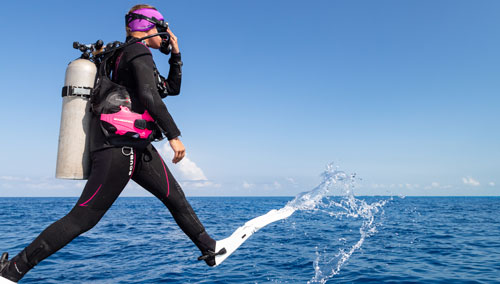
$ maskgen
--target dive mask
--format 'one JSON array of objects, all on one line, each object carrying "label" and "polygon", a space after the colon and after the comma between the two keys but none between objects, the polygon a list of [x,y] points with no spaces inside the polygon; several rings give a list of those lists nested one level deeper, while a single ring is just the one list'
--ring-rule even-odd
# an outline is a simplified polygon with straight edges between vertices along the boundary
[{"label": "dive mask", "polygon": [[165,54],[169,54],[171,50],[170,40],[170,36],[167,32],[168,27],[168,23],[164,21],[164,19],[160,12],[154,9],[149,8],[145,8],[136,10],[129,14],[125,15],[125,20],[126,24],[130,29],[130,31],[147,31],[151,29],[156,26],[158,32],[160,37],[162,38],[162,42],[160,47],[160,51]]}]

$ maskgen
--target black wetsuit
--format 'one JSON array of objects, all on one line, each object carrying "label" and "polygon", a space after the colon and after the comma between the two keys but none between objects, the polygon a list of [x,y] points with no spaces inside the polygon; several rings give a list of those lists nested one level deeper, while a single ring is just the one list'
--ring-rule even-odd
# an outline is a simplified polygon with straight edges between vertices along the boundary
[{"label": "black wetsuit", "polygon": [[[170,211],[179,226],[201,251],[214,250],[215,242],[207,233],[188,202],[181,188],[172,175],[156,149],[149,143],[145,148],[118,147],[107,142],[98,124],[98,120],[94,119],[91,132],[91,153],[92,167],[89,179],[77,203],[68,214],[45,229],[32,243],[11,260],[10,266],[3,270],[1,275],[16,282],[28,271],[41,261],[66,245],[76,237],[95,226],[118,197],[131,178],[159,199]],[[180,133],[161,98],[156,85],[154,62],[149,48],[141,43],[135,43],[125,48],[117,65],[115,81],[127,87],[131,95],[133,111],[141,113],[147,110],[159,125],[168,139],[176,138]],[[172,54],[170,60],[170,72],[165,84],[167,95],[177,95],[180,90],[182,64],[180,54]]]}]

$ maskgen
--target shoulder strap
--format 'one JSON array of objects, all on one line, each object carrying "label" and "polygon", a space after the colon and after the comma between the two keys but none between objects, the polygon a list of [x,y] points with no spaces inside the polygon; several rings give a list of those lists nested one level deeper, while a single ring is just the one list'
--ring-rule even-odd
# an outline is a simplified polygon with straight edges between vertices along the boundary
[{"label": "shoulder strap", "polygon": [[121,59],[123,55],[123,50],[118,56],[115,61],[115,66],[112,75],[112,80],[116,82],[118,79],[118,69]]},{"label": "shoulder strap", "polygon": [[111,72],[110,66],[108,66],[109,60],[110,59],[119,51],[124,49],[124,48],[133,44],[155,36],[161,35],[166,33],[156,33],[158,34],[149,35],[145,37],[128,41],[124,43],[122,43],[118,46],[114,48],[105,51],[99,54],[97,62],[99,62],[98,67],[98,76],[102,76],[104,74],[109,75]]}]

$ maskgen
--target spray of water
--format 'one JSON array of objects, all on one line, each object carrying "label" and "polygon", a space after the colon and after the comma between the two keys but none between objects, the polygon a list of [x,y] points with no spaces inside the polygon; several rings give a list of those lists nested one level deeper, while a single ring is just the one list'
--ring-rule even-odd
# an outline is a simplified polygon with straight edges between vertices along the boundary
[{"label": "spray of water", "polygon": [[[347,244],[339,249],[338,253],[332,257],[325,252],[321,252],[317,249],[314,264],[315,276],[307,283],[325,283],[339,273],[342,267],[356,250],[360,249],[366,238],[376,233],[377,222],[376,217],[380,216],[383,212],[383,207],[389,200],[382,200],[368,204],[365,200],[356,199],[352,191],[355,185],[356,179],[355,175],[346,173],[336,168],[330,163],[322,174],[323,180],[317,187],[310,191],[299,194],[283,208],[280,210],[289,211],[320,211],[334,218],[350,218],[361,221],[359,229],[359,240],[352,245]],[[341,196],[340,200],[329,199],[330,195],[336,195]],[[332,226],[336,225],[332,222]]]},{"label": "spray of water", "polygon": [[[333,164],[329,164],[322,175],[323,180],[317,187],[310,191],[299,194],[282,208],[271,210],[265,214],[249,220],[242,226],[235,230],[231,236],[216,243],[220,246],[226,248],[227,254],[216,256],[216,261],[219,265],[253,234],[262,228],[274,222],[288,218],[297,211],[308,211],[326,213],[328,217],[332,217],[337,219],[350,218],[351,226],[359,224],[359,239],[352,245],[348,245],[346,238],[343,245],[334,257],[330,257],[326,248],[322,253],[317,249],[314,264],[315,275],[307,283],[324,283],[339,273],[341,268],[356,250],[360,249],[366,238],[375,233],[377,225],[376,218],[383,213],[383,207],[388,200],[378,201],[370,204],[354,197],[353,190],[356,179],[355,175],[349,175],[335,168]],[[336,226],[339,222],[327,222],[321,226]],[[339,198],[330,198],[331,195],[342,196]],[[334,246],[330,244],[327,248]],[[351,223],[351,219],[356,220]]]}]

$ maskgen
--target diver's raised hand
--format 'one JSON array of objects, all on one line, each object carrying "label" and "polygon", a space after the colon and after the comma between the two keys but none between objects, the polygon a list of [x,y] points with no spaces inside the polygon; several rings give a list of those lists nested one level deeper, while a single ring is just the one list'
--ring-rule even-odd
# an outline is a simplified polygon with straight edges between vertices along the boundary
[{"label": "diver's raised hand", "polygon": [[174,156],[172,160],[173,163],[175,164],[179,162],[184,158],[185,154],[185,148],[183,144],[178,137],[169,140],[170,145],[174,152]]},{"label": "diver's raised hand", "polygon": [[179,49],[178,44],[178,40],[177,38],[170,29],[169,27],[167,30],[167,34],[168,32],[170,36],[170,43],[172,48],[171,52],[175,54],[178,54],[180,52]]}]

